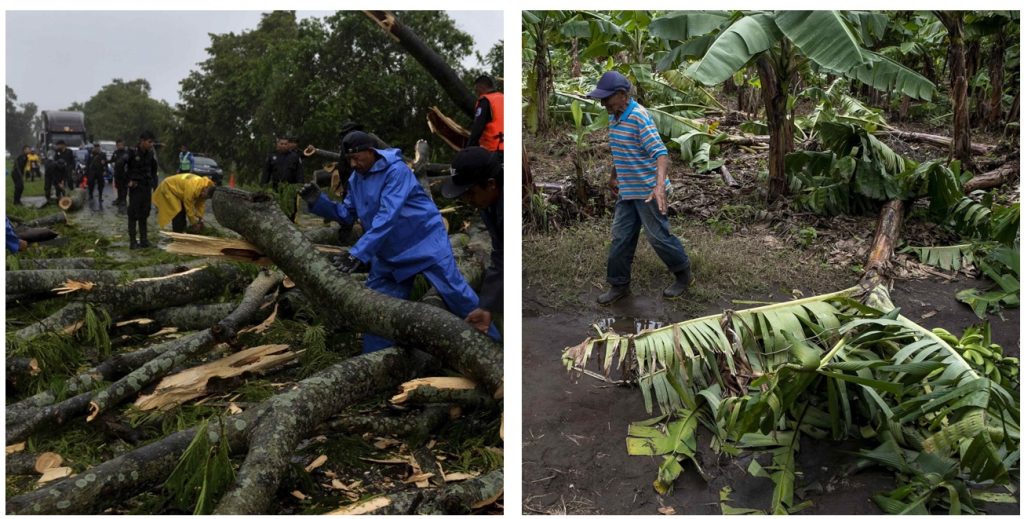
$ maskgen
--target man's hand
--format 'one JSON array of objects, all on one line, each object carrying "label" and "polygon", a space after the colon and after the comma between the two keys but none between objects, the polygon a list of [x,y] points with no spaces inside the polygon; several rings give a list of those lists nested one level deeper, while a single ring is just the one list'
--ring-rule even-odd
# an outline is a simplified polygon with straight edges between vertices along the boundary
[{"label": "man's hand", "polygon": [[618,197],[619,191],[616,173],[613,172],[609,178],[608,182],[608,186],[614,197]]},{"label": "man's hand", "polygon": [[310,206],[316,204],[320,197],[320,189],[315,182],[310,182],[302,187],[298,193],[301,198]]},{"label": "man's hand", "polygon": [[128,182],[128,188],[134,188],[139,185],[138,184],[136,181],[132,180]]},{"label": "man's hand", "polygon": [[26,240],[20,239],[19,240],[19,246],[18,250],[20,251],[24,251],[29,245],[29,244]]},{"label": "man's hand", "polygon": [[201,233],[204,227],[204,222],[200,219],[193,224],[192,227],[193,232],[197,233]]},{"label": "man's hand", "polygon": [[369,265],[363,262],[350,254],[346,253],[336,256],[332,261],[332,262],[338,271],[345,274],[360,273],[364,273],[369,271]]},{"label": "man's hand", "polygon": [[476,308],[466,316],[465,321],[482,333],[487,333],[488,330],[492,322],[492,313],[482,308]]},{"label": "man's hand", "polygon": [[652,193],[646,198],[645,203],[650,203],[653,198],[656,202],[658,211],[663,215],[667,215],[667,204],[664,185],[663,183],[658,183],[655,187]]}]

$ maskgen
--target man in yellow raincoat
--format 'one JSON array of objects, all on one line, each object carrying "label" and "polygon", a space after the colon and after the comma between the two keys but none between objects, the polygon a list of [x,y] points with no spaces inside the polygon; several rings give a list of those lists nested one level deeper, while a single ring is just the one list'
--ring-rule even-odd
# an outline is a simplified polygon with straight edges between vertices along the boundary
[{"label": "man in yellow raincoat", "polygon": [[212,195],[215,185],[214,181],[209,178],[188,173],[184,173],[167,177],[157,188],[153,194],[153,201],[158,210],[158,227],[162,228],[171,222],[173,232],[184,232],[186,228],[186,219],[195,231],[201,231],[206,200]]}]

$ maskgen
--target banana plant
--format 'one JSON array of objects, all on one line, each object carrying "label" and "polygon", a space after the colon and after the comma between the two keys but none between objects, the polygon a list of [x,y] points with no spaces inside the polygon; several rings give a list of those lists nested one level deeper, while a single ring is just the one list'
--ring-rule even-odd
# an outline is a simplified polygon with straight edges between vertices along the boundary
[{"label": "banana plant", "polygon": [[[877,442],[878,448],[862,452],[863,462],[893,469],[906,484],[874,498],[884,511],[976,510],[972,496],[984,494],[983,488],[1007,484],[1019,457],[1019,396],[966,360],[962,348],[907,319],[892,304],[883,285],[858,300],[858,288],[763,307],[724,312],[629,335],[605,332],[563,352],[563,363],[570,369],[581,369],[595,359],[607,375],[617,364],[621,370],[633,364],[648,413],[658,404],[660,417],[634,424],[628,431],[627,448],[634,455],[662,456],[654,488],[667,493],[687,463],[701,470],[694,458],[698,425],[712,432],[711,448],[730,457],[749,451],[770,456],[771,464],[763,467],[755,457],[747,472],[773,480],[772,513],[793,512],[809,505],[795,502],[793,490],[800,435],[824,441],[851,438]],[[964,343],[985,342],[965,337]]]},{"label": "banana plant", "polygon": [[684,68],[687,74],[705,85],[716,85],[732,78],[737,71],[748,66],[756,66],[763,93],[770,139],[768,198],[775,199],[787,192],[785,156],[794,149],[793,129],[788,107],[790,88],[801,70],[811,63],[819,70],[855,79],[882,91],[897,91],[918,99],[931,99],[936,87],[921,75],[886,57],[863,47],[865,40],[883,31],[888,18],[879,14],[832,11],[774,11],[752,12],[730,12],[673,13],[652,21],[650,27],[651,33],[675,45],[662,60],[660,65],[685,63],[692,58],[696,60]]}]

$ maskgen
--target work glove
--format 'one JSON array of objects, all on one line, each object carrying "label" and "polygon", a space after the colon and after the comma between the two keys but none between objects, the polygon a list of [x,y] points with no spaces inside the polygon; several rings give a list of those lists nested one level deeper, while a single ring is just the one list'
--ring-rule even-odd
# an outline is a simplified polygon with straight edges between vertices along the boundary
[{"label": "work glove", "polygon": [[335,257],[332,261],[336,269],[342,273],[348,274],[357,273],[364,273],[369,271],[369,265],[348,253],[344,253]]},{"label": "work glove", "polygon": [[315,182],[310,182],[302,187],[298,193],[301,198],[310,206],[313,206],[320,199],[320,189]]}]

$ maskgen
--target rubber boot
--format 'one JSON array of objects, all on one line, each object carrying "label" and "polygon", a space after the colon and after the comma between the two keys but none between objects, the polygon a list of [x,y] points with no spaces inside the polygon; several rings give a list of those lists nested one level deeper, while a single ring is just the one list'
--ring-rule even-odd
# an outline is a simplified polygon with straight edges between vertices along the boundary
[{"label": "rubber boot", "polygon": [[692,276],[689,266],[688,268],[675,273],[675,283],[663,290],[663,297],[668,298],[676,298],[688,293],[689,287],[692,283]]},{"label": "rubber boot", "polygon": [[609,290],[601,294],[597,298],[597,302],[602,305],[607,305],[612,303],[629,295],[630,293],[630,289],[628,284],[624,285],[612,285]]}]

